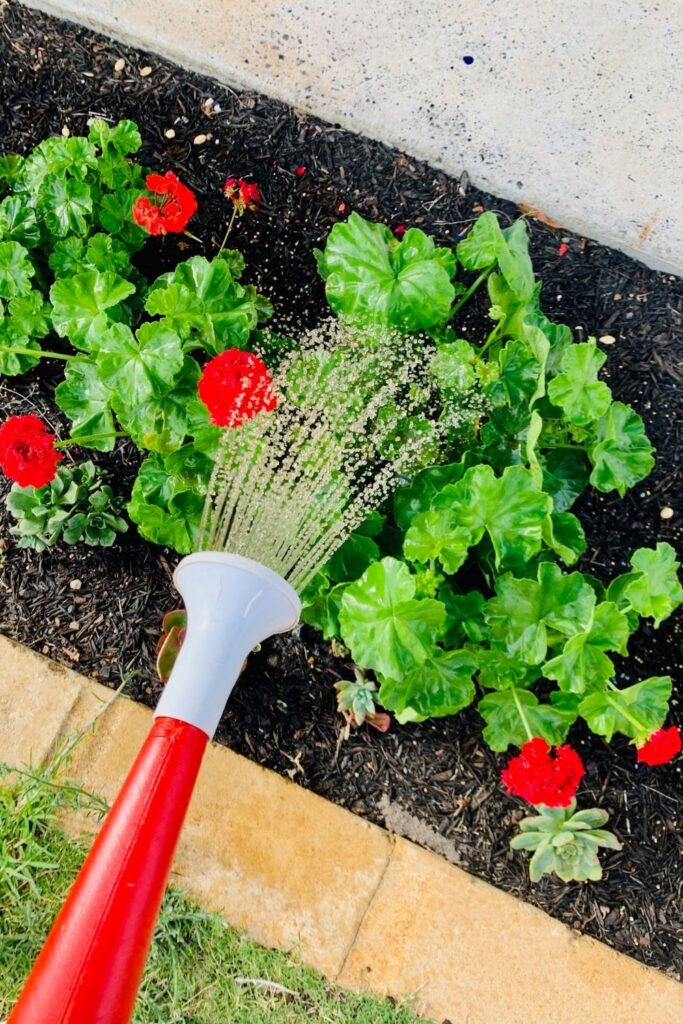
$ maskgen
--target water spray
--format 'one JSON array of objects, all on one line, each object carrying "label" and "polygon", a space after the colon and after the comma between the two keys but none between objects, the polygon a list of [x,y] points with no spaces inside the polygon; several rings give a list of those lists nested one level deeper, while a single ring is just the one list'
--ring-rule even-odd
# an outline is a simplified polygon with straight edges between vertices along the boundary
[{"label": "water spray", "polygon": [[307,335],[297,350],[283,359],[274,378],[278,407],[224,432],[209,485],[197,552],[181,560],[173,577],[188,614],[187,634],[155,712],[153,725],[93,845],[9,1019],[10,1024],[126,1024],[130,1019],[176,847],[207,743],[213,737],[229,695],[251,650],[268,637],[295,628],[301,607],[298,594],[347,537],[438,444],[436,429],[420,416],[429,400],[428,353],[422,340],[388,332],[361,332],[334,322]]}]

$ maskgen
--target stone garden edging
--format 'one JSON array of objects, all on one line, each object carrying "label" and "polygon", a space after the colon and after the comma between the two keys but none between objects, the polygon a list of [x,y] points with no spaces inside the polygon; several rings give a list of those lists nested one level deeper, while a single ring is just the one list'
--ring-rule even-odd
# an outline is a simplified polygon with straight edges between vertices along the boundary
[{"label": "stone garden edging", "polygon": [[[298,951],[303,961],[345,987],[412,999],[415,1009],[431,1018],[453,1024],[582,1024],[591,1019],[608,1024],[650,1019],[662,1024],[679,1024],[683,1017],[683,985],[595,940],[579,934],[535,908],[462,871],[439,856],[379,828],[224,747],[213,744],[208,749],[174,864],[172,881],[263,945]],[[76,673],[0,635],[0,759],[14,767],[42,762],[62,739],[85,728],[99,714],[97,724],[75,748],[69,771],[87,789],[111,802],[150,725],[151,711]],[[93,820],[79,816],[64,823],[72,832],[94,831]]]}]

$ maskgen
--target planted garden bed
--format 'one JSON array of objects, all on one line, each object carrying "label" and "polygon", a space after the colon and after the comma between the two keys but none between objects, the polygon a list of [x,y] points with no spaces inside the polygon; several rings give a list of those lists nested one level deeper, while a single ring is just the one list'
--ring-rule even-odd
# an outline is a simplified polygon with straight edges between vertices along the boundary
[{"label": "planted garden bed", "polygon": [[[10,5],[3,13],[2,151],[25,154],[49,135],[86,134],[88,120],[131,118],[139,127],[144,145],[135,159],[161,173],[170,168],[196,193],[199,208],[189,227],[197,240],[178,235],[148,240],[134,259],[140,273],[151,279],[195,255],[216,255],[231,213],[221,189],[227,176],[245,177],[259,185],[263,200],[233,224],[229,245],[245,254],[246,276],[274,304],[273,330],[287,335],[331,315],[312,249],[323,248],[333,226],[353,213],[390,225],[399,240],[407,229],[419,227],[445,248],[460,242],[478,217],[493,210],[506,228],[521,211],[392,150],[323,123],[253,94],[242,95],[86,32]],[[349,656],[337,658],[315,630],[304,626],[299,636],[275,639],[253,657],[230,702],[218,739],[359,813],[423,842],[488,880],[535,903],[572,925],[665,970],[680,971],[683,963],[680,760],[652,770],[635,764],[633,747],[621,736],[608,746],[579,723],[573,726],[572,743],[587,767],[580,792],[582,806],[599,805],[607,810],[624,849],[606,854],[602,881],[566,885],[552,877],[530,886],[525,855],[508,850],[523,805],[506,795],[499,780],[504,759],[485,746],[475,705],[456,716],[399,726],[382,735],[364,725],[345,738],[333,684],[354,678]],[[588,546],[576,568],[605,582],[628,569],[633,551],[680,539],[680,492],[682,283],[530,216],[528,222],[534,271],[543,284],[541,307],[551,321],[568,324],[581,344],[594,334],[607,361],[601,375],[618,401],[631,403],[641,415],[658,456],[654,471],[624,495],[589,489],[572,509],[583,522]],[[2,629],[45,653],[117,686],[122,673],[134,673],[126,692],[153,704],[161,690],[154,671],[154,652],[162,615],[177,602],[170,579],[177,555],[140,539],[133,528],[110,548],[59,545],[41,554],[15,546],[3,506]],[[670,674],[680,687],[681,625],[676,615],[655,629],[646,617],[630,641],[628,660],[611,653],[620,686]],[[63,367],[45,360],[25,375],[0,380],[3,417],[36,413],[64,438],[69,424],[56,408],[53,388],[63,379]],[[124,439],[110,452],[68,450],[78,463],[87,458],[109,471],[113,491],[128,496],[141,459],[131,440]],[[476,345],[491,334],[490,298],[481,287],[457,316],[458,335]],[[671,721],[681,713],[674,694]]]}]

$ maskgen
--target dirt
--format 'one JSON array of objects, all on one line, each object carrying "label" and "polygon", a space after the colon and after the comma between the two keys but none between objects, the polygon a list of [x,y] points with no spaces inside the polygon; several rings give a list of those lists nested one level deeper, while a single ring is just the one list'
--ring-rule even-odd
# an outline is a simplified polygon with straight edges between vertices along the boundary
[{"label": "dirt", "polygon": [[[159,273],[193,252],[216,252],[229,216],[220,187],[227,176],[248,176],[259,183],[265,198],[260,210],[238,221],[230,243],[244,251],[248,277],[270,296],[277,310],[276,326],[313,324],[325,312],[324,295],[311,252],[351,210],[391,225],[421,226],[441,244],[453,244],[483,209],[496,210],[506,221],[520,215],[514,204],[494,198],[402,153],[250,92],[240,93],[72,25],[10,4],[0,8],[0,151],[24,153],[49,134],[85,132],[89,116],[130,117],[138,123],[144,140],[141,161],[162,171],[171,168],[197,192],[201,211],[191,225],[200,242],[151,242],[145,258]],[[658,769],[635,768],[632,748],[617,740],[609,746],[576,727],[571,735],[587,766],[580,803],[605,807],[625,848],[605,856],[602,882],[567,886],[550,879],[531,887],[523,854],[511,854],[507,844],[524,807],[500,791],[500,759],[482,744],[479,715],[471,709],[455,718],[402,727],[394,724],[386,736],[364,727],[344,741],[332,685],[350,670],[310,628],[265,644],[238,683],[216,739],[361,815],[406,834],[494,884],[529,901],[572,926],[673,975],[683,973],[683,811],[682,759]],[[542,306],[550,317],[574,327],[578,341],[595,334],[608,357],[605,376],[617,397],[638,409],[657,448],[657,469],[624,499],[591,493],[578,506],[590,546],[581,567],[604,579],[624,569],[632,549],[664,540],[676,545],[681,537],[683,330],[683,281],[655,272],[611,249],[530,218],[531,249],[536,271],[544,282]],[[5,550],[0,575],[0,631],[113,686],[125,675],[130,696],[152,705],[161,691],[152,666],[161,615],[177,603],[170,577],[178,556],[140,541],[132,530],[113,550],[57,547],[41,556],[12,546],[4,507],[0,507],[0,541]],[[619,666],[624,681],[671,673],[679,693],[672,703],[672,719],[681,719],[682,618],[679,614],[656,631],[646,626],[631,640],[630,659]],[[52,399],[56,371],[44,366],[23,377],[0,380],[2,415],[39,411],[55,428],[65,429]],[[95,456],[112,474],[118,491],[127,493],[139,458],[126,440],[111,455]],[[463,325],[469,338],[483,336],[485,307],[475,302]]]}]

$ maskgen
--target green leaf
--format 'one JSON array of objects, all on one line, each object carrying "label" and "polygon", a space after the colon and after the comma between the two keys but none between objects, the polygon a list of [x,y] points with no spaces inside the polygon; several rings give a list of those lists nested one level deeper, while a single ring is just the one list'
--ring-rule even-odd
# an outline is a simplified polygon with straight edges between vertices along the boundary
[{"label": "green leaf", "polygon": [[182,555],[196,550],[199,539],[199,530],[207,485],[212,466],[212,461],[195,450],[192,445],[187,445],[165,459],[155,453],[143,461],[132,491],[131,500],[127,507],[130,517],[137,525],[142,536],[158,544],[169,546]]},{"label": "green leaf", "polygon": [[386,709],[393,711],[400,723],[424,721],[429,718],[456,714],[474,700],[475,692],[472,676],[477,667],[477,660],[471,652],[465,650],[444,652],[438,650],[419,667],[409,672],[400,679],[385,679],[380,687],[379,700]]},{"label": "green leaf", "polygon": [[38,196],[57,176],[65,179],[69,177],[81,179],[96,167],[96,149],[84,138],[75,136],[70,138],[51,137],[38,144],[24,162],[15,185],[15,192],[28,192]]},{"label": "green leaf", "polygon": [[552,513],[549,521],[544,532],[544,539],[546,543],[562,560],[568,566],[575,564],[578,559],[585,551],[587,546],[582,525],[576,516],[568,512]]},{"label": "green leaf", "polygon": [[581,450],[566,448],[558,448],[543,452],[538,456],[543,470],[543,489],[552,495],[555,512],[560,513],[566,512],[585,489],[589,480],[589,465],[585,454]]},{"label": "green leaf", "polygon": [[651,678],[623,689],[616,690],[610,689],[590,694],[582,700],[579,710],[593,732],[604,737],[609,743],[615,732],[619,732],[640,743],[644,742],[651,734],[662,726],[668,713],[668,702],[671,696],[672,684],[669,676]]},{"label": "green leaf", "polygon": [[0,157],[0,185],[3,191],[14,186],[20,175],[24,162],[24,158],[19,155],[13,154]]},{"label": "green leaf", "polygon": [[496,402],[504,401],[512,406],[527,405],[536,391],[542,371],[541,363],[528,341],[524,339],[511,339],[501,350],[498,357],[500,375],[488,391],[489,396]]},{"label": "green leaf", "polygon": [[[0,321],[0,347],[9,349],[9,351],[0,351],[0,374],[11,376],[20,375],[38,364],[41,348],[36,340],[22,335],[16,336],[12,329],[12,319],[9,317]],[[13,346],[20,348],[28,348],[36,351],[36,357],[12,351]]]},{"label": "green leaf", "polygon": [[465,561],[471,541],[471,534],[469,530],[457,525],[457,515],[449,509],[441,508],[421,513],[414,519],[405,536],[403,548],[404,555],[409,561],[427,564],[433,560],[438,559],[447,573],[455,573]]},{"label": "green leaf", "polygon": [[133,252],[144,244],[148,236],[144,229],[138,226],[132,218],[132,206],[141,191],[133,188],[123,188],[103,196],[97,208],[98,221],[104,230],[121,238]]},{"label": "green leaf", "polygon": [[196,256],[177,266],[174,272],[158,279],[148,294],[145,307],[150,314],[164,316],[168,327],[173,329],[190,348],[202,348],[211,354],[217,354],[232,346],[242,348],[247,344],[251,330],[256,327],[258,318],[254,290],[242,286],[233,279],[229,262],[218,256],[210,261],[201,256]]},{"label": "green leaf", "polygon": [[409,484],[398,488],[394,497],[394,513],[398,526],[403,530],[407,530],[417,515],[430,509],[434,498],[447,484],[454,483],[460,480],[465,472],[466,466],[464,461],[444,465],[428,467],[418,472]]},{"label": "green leaf", "polygon": [[103,383],[113,391],[115,399],[123,409],[140,409],[151,397],[165,394],[183,365],[184,359],[180,340],[175,332],[162,322],[141,324],[134,337],[131,329],[121,324],[114,324],[101,336],[98,357],[98,372]]},{"label": "green leaf", "polygon": [[465,391],[474,385],[476,378],[475,368],[476,354],[473,346],[464,340],[457,340],[451,343],[440,344],[432,360],[430,371],[442,391]]},{"label": "green leaf", "polygon": [[302,621],[321,630],[324,639],[329,640],[340,636],[339,612],[341,605],[341,601],[346,585],[342,584],[331,586],[329,578],[322,572],[317,574],[301,595],[302,605],[301,617]]},{"label": "green leaf", "polygon": [[501,230],[496,215],[489,211],[481,215],[474,224],[468,235],[457,247],[457,258],[467,270],[479,270],[498,265],[505,281],[515,296],[525,301],[534,294],[534,280],[533,271],[528,254],[528,237],[525,222],[521,219],[517,221],[509,228]]},{"label": "green leaf", "polygon": [[634,410],[620,402],[613,402],[606,414],[596,424],[597,441],[590,450],[590,457],[594,467],[589,480],[598,490],[605,492],[616,490],[622,498],[627,490],[650,473],[654,465],[653,450],[646,435],[642,419]]},{"label": "green leaf", "polygon": [[33,267],[28,258],[28,251],[17,242],[9,241],[0,242],[0,298],[9,299],[26,294],[31,290],[31,278],[34,272]]},{"label": "green leaf", "polygon": [[457,594],[449,584],[443,584],[438,593],[438,597],[446,605],[446,627],[443,634],[444,645],[448,648],[457,647],[466,639],[478,643],[488,638],[489,630],[484,618],[485,599],[479,591],[472,591],[466,594]]},{"label": "green leaf", "polygon": [[93,204],[91,190],[87,184],[74,178],[66,178],[59,176],[52,176],[47,179],[42,188],[37,208],[50,232],[57,237],[62,238],[70,234],[82,235],[87,233],[89,226],[89,217],[93,209]]},{"label": "green leaf", "polygon": [[42,295],[37,289],[32,290],[9,301],[7,309],[7,318],[8,334],[19,344],[30,337],[43,338],[49,331],[51,326],[49,318],[50,307],[48,303],[44,302]]},{"label": "green leaf", "polygon": [[456,292],[450,281],[455,272],[455,260],[450,250],[436,248],[432,240],[417,228],[410,228],[399,243],[386,226],[367,221],[353,212],[347,221],[335,224],[328,238],[324,252],[316,251],[319,273],[326,283],[327,300],[336,313],[358,321],[385,324],[405,330],[427,329],[447,321]]},{"label": "green leaf", "polygon": [[497,257],[498,265],[503,276],[513,293],[523,299],[529,300],[534,294],[535,284],[533,270],[528,251],[529,241],[526,223],[521,217],[509,227],[503,230],[505,246],[499,250]]},{"label": "green leaf", "polygon": [[586,343],[572,344],[565,352],[561,361],[562,372],[553,379],[548,386],[548,396],[553,403],[561,408],[570,422],[579,425],[586,425],[598,419],[606,413],[611,403],[611,391],[607,384],[597,379],[598,372],[606,361],[606,355],[598,349],[593,338]]},{"label": "green leaf", "polygon": [[348,582],[358,579],[370,564],[378,560],[380,552],[377,544],[370,537],[362,535],[357,531],[350,535],[327,563],[326,571],[334,582]]},{"label": "green leaf", "polygon": [[479,465],[468,470],[459,482],[445,486],[433,501],[434,508],[451,509],[456,525],[469,531],[472,544],[477,544],[487,531],[493,544],[497,566],[506,561],[526,561],[540,550],[544,526],[552,506],[551,499],[538,488],[529,470],[519,466],[507,467],[498,479],[489,465]]},{"label": "green leaf", "polygon": [[101,150],[101,155],[98,161],[98,171],[103,181],[108,185],[113,188],[125,173],[127,163],[123,158],[138,151],[142,142],[140,134],[136,126],[132,121],[124,120],[112,127],[105,121],[101,119],[96,119],[90,123],[89,140]]},{"label": "green leaf", "polygon": [[[112,398],[112,404],[121,425],[129,434],[138,448],[169,454],[179,448],[193,430],[192,414],[193,410],[192,402],[196,396],[200,369],[195,360],[186,355],[180,371],[170,384],[164,385],[145,397],[144,392],[137,390],[135,398],[119,388]],[[194,445],[201,450],[202,445]]]},{"label": "green leaf", "polygon": [[628,583],[624,591],[624,598],[639,615],[646,617],[652,616],[656,628],[683,602],[683,589],[678,577],[679,563],[676,558],[676,553],[672,546],[664,542],[659,542],[654,550],[643,548],[636,550],[631,559],[631,565],[637,577]]},{"label": "green leaf", "polygon": [[505,689],[488,694],[478,703],[478,709],[487,724],[483,732],[484,739],[493,751],[503,752],[511,745],[522,746],[529,738],[520,714],[519,706],[533,736],[543,737],[552,746],[563,742],[575,718],[570,711],[561,710],[548,704],[541,704],[536,696],[528,690]]},{"label": "green leaf", "polygon": [[134,285],[112,272],[85,271],[70,278],[57,280],[50,290],[50,297],[53,307],[52,320],[57,333],[62,337],[67,336],[74,346],[87,350],[95,349],[112,321],[121,315],[119,304],[136,290]]},{"label": "green leaf", "polygon": [[351,650],[355,661],[363,667],[370,668],[386,677],[399,678],[416,667],[422,665],[435,649],[435,641],[445,621],[445,607],[440,601],[428,598],[415,600],[415,582],[406,565],[392,558],[384,558],[367,569],[359,581],[348,586],[344,594],[339,618],[344,642]]},{"label": "green leaf", "polygon": [[539,664],[545,659],[549,640],[548,629],[566,636],[572,636],[585,630],[590,626],[596,595],[580,573],[563,574],[556,564],[545,562],[538,566],[538,580],[517,579],[507,574],[496,582],[497,595],[487,603],[486,618],[491,628],[492,639],[505,647],[508,653],[529,664]]},{"label": "green leaf", "polygon": [[527,664],[503,650],[494,647],[489,650],[482,648],[476,651],[479,662],[479,670],[478,681],[481,686],[488,689],[503,690],[513,688],[527,688],[537,681],[540,675],[538,668]]},{"label": "green leaf", "polygon": [[130,273],[130,263],[129,252],[124,243],[113,237],[103,233],[97,233],[88,238],[85,257],[85,269],[93,269],[101,271],[111,270],[122,275]]},{"label": "green leaf", "polygon": [[[103,435],[102,439],[86,441],[85,446],[102,451],[112,451],[115,444],[114,432],[115,428],[110,406],[112,391],[100,380],[95,363],[86,359],[76,359],[67,363],[64,381],[55,389],[55,399],[58,406],[71,420],[71,436],[75,441],[82,437],[88,438],[94,435]],[[111,435],[108,440],[106,435]]]},{"label": "green leaf", "polygon": [[505,241],[496,216],[492,212],[488,211],[477,218],[465,239],[458,244],[456,252],[457,258],[465,268],[472,271],[484,269],[494,266],[497,261],[499,252]]},{"label": "green leaf", "polygon": [[547,678],[557,681],[562,691],[580,694],[604,688],[605,684],[615,675],[613,661],[603,652],[610,650],[625,654],[630,628],[626,617],[613,602],[603,602],[596,607],[590,629],[569,639],[566,643],[561,654],[547,662],[543,667],[543,673]]},{"label": "green leaf", "polygon": [[0,236],[1,240],[18,242],[27,249],[34,248],[40,240],[40,232],[34,210],[24,202],[20,196],[8,196],[0,204]]}]

